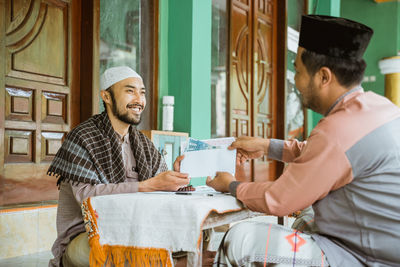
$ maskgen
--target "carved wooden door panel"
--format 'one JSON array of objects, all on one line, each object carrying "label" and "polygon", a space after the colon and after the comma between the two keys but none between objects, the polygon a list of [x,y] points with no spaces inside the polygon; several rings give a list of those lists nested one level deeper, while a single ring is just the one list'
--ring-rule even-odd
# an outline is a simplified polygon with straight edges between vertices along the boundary
[{"label": "carved wooden door panel", "polygon": [[46,172],[51,161],[61,144],[66,133],[79,122],[79,33],[80,14],[78,0],[0,0],[0,56],[1,60],[0,69],[0,140],[0,205],[57,199],[58,193],[55,183],[55,177],[47,177]]},{"label": "carved wooden door panel", "polygon": [[[273,79],[274,62],[276,53],[273,52],[274,37],[273,33],[274,21],[274,0],[258,0],[254,11],[256,15],[255,22],[255,28],[254,55],[254,59],[253,63],[254,67],[254,97],[256,100],[254,107],[254,136],[266,138],[276,137],[277,124],[276,123],[276,111],[274,106],[277,102],[276,91],[276,79]],[[274,179],[276,170],[276,161],[267,161],[265,156],[263,159],[255,160],[254,165],[255,170],[254,177],[254,181],[262,181]]]},{"label": "carved wooden door panel", "polygon": [[[231,0],[230,19],[230,72],[229,87],[230,109],[230,135],[235,136],[259,136],[265,138],[271,138],[276,136],[276,84],[274,77],[275,54],[273,45],[276,10],[276,0]],[[264,181],[275,179],[276,163],[263,158],[247,163],[238,178],[242,180]]]}]

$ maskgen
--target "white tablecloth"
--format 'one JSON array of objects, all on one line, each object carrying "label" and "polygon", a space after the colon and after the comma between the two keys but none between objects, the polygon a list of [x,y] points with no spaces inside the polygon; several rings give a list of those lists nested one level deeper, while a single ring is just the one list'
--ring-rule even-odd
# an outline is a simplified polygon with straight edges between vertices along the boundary
[{"label": "white tablecloth", "polygon": [[203,225],[207,217],[211,214],[211,220],[218,220],[219,214],[223,214],[222,218],[244,209],[241,203],[231,196],[223,194],[216,194],[212,196],[195,194],[191,195],[186,195],[147,193],[135,193],[133,194],[122,194],[93,197],[86,200],[83,205],[83,212],[89,237],[98,236],[98,241],[101,246],[136,248],[152,248],[173,251],[185,251],[198,253]]}]

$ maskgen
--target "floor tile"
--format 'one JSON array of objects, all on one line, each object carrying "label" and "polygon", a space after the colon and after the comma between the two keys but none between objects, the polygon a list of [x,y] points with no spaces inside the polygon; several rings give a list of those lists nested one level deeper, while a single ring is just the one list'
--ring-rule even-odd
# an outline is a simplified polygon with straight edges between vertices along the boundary
[{"label": "floor tile", "polygon": [[4,259],[0,259],[0,266],[3,267],[44,267],[48,266],[49,259],[53,258],[53,257],[50,251],[45,251],[47,252],[43,252],[12,258]]}]

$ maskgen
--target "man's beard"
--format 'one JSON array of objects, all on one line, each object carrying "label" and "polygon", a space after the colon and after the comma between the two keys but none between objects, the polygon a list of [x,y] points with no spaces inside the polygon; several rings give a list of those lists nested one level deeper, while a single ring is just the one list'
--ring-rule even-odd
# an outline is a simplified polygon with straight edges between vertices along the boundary
[{"label": "man's beard", "polygon": [[307,86],[307,95],[300,94],[303,107],[308,108],[318,113],[322,114],[319,101],[315,93],[316,93],[315,85],[314,84],[311,80]]},{"label": "man's beard", "polygon": [[112,102],[112,111],[113,115],[119,119],[119,120],[128,124],[134,125],[136,126],[140,124],[141,120],[141,118],[140,114],[138,119],[130,117],[128,113],[123,114],[118,111],[117,106],[112,90],[110,90],[110,94]]}]

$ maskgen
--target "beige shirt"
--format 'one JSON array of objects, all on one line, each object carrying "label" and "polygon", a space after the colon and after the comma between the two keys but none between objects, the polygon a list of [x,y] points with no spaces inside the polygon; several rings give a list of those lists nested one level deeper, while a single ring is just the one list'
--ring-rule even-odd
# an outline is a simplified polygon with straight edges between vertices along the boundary
[{"label": "beige shirt", "polygon": [[122,137],[118,134],[121,137],[120,142],[122,151],[122,155],[124,164],[126,171],[126,177],[132,182],[138,181],[138,174],[136,170],[136,161],[134,157],[133,152],[131,149],[129,138],[129,134],[127,134],[123,137]]}]

